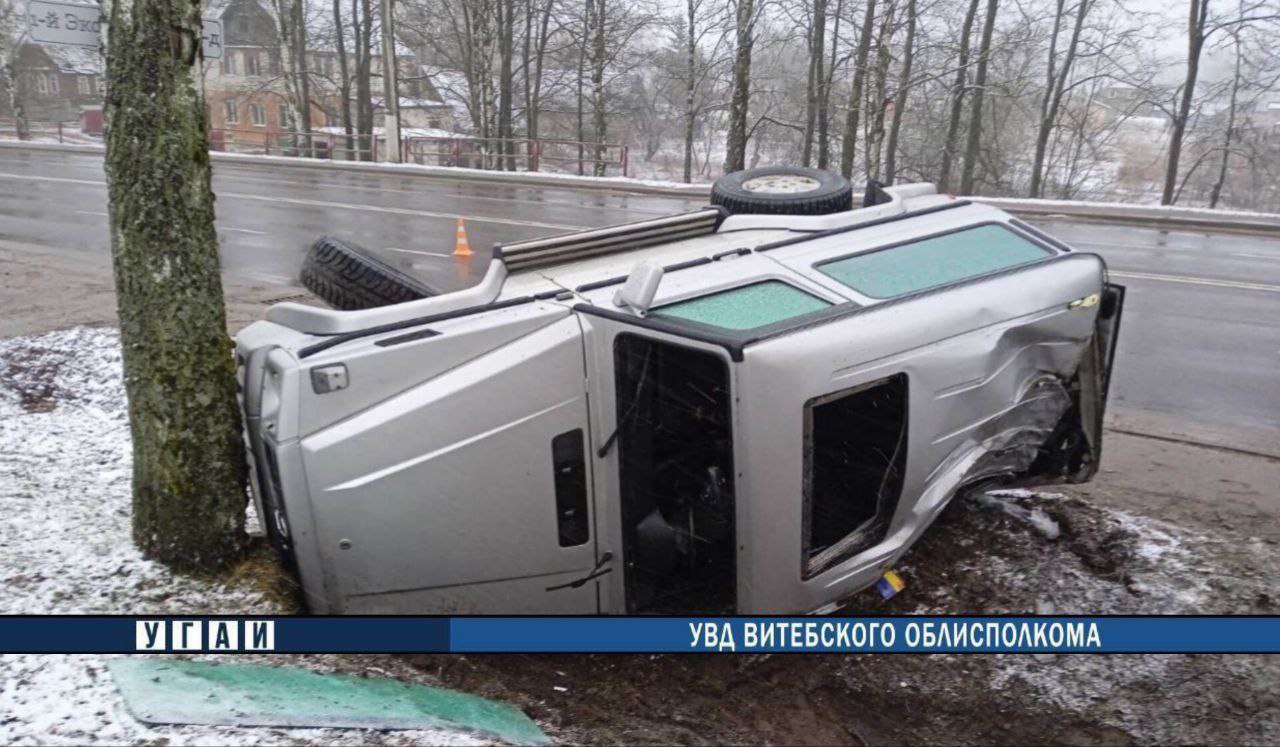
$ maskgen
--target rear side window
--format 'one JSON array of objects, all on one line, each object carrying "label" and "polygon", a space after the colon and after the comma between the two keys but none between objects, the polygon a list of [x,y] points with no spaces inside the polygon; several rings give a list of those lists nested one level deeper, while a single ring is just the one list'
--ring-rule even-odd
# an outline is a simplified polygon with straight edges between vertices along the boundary
[{"label": "rear side window", "polygon": [[958,281],[1052,256],[1052,252],[1002,225],[991,224],[969,228],[818,264],[818,270],[864,295],[876,298],[890,298]]},{"label": "rear side window", "polygon": [[752,329],[827,308],[831,305],[828,301],[781,281],[771,280],[751,284],[667,305],[653,310],[652,315],[674,319],[681,319],[732,330]]},{"label": "rear side window", "polygon": [[803,576],[807,578],[882,541],[902,491],[907,449],[907,379],[903,373],[892,377],[810,400],[805,407],[805,453],[803,533]]}]

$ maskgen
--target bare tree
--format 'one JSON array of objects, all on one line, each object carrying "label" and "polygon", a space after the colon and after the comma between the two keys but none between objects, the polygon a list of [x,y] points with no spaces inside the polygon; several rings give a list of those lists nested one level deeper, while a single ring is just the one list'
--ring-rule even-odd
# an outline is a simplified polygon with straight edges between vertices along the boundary
[{"label": "bare tree", "polygon": [[874,83],[869,103],[874,107],[868,120],[866,168],[868,180],[879,180],[881,176],[881,168],[886,122],[886,116],[891,105],[891,99],[887,96],[889,71],[892,60],[892,55],[890,47],[895,30],[896,0],[887,0],[882,12],[876,46],[876,63],[872,71],[874,75]]},{"label": "bare tree", "polygon": [[912,88],[912,77],[916,40],[916,33],[918,21],[917,0],[908,0],[906,8],[906,36],[902,56],[902,61],[898,79],[886,148],[884,180],[887,184],[893,184],[897,174],[897,151],[902,124],[908,101],[908,96]]},{"label": "bare tree", "polygon": [[715,76],[724,62],[723,49],[726,41],[724,8],[711,0],[686,0],[683,16],[677,22],[674,18],[669,24],[678,49],[679,68],[674,74],[681,86],[681,112],[683,137],[682,148],[682,178],[686,183],[692,181],[695,141],[698,125],[716,92],[713,85]]},{"label": "bare tree", "polygon": [[341,0],[333,0],[332,13],[336,52],[339,69],[339,83],[338,90],[340,115],[345,137],[345,156],[347,160],[351,160],[353,156],[353,126],[351,112],[351,75],[346,46],[341,7]]},{"label": "bare tree", "polygon": [[974,187],[974,176],[978,158],[981,139],[984,96],[987,84],[987,73],[991,56],[992,39],[998,8],[998,0],[988,0],[975,73],[974,86],[961,178],[960,189],[961,194],[972,194]]},{"label": "bare tree", "polygon": [[355,42],[353,51],[355,56],[355,88],[356,130],[359,142],[358,151],[361,160],[373,160],[373,128],[372,77],[373,31],[373,13],[371,0],[352,0],[352,23]]},{"label": "bare tree", "polygon": [[972,30],[979,6],[980,0],[970,0],[961,28],[955,81],[951,89],[950,107],[939,173],[937,178],[938,188],[942,191],[948,191],[950,184],[950,175],[960,128],[967,82]]},{"label": "bare tree", "polygon": [[15,119],[16,138],[22,139],[26,138],[24,102],[19,90],[17,62],[21,50],[23,33],[20,26],[25,23],[24,14],[20,12],[17,3],[0,5],[0,77],[4,84],[6,98],[10,111]]},{"label": "bare tree", "polygon": [[1051,134],[1057,119],[1076,57],[1082,31],[1091,6],[1091,0],[1078,0],[1073,24],[1061,65],[1058,65],[1058,51],[1057,46],[1060,27],[1067,9],[1065,0],[1056,0],[1056,5],[1048,55],[1045,89],[1041,101],[1035,151],[1031,168],[1030,197],[1035,198],[1042,197],[1045,160]]},{"label": "bare tree", "polygon": [[803,166],[810,166],[812,161],[815,132],[818,123],[819,109],[825,107],[824,92],[827,86],[827,76],[824,68],[826,57],[826,18],[828,11],[828,0],[812,0],[810,30],[808,37],[809,60],[806,86],[807,102],[802,159]]},{"label": "bare tree", "polygon": [[855,55],[853,78],[844,128],[841,153],[841,174],[848,178],[852,176],[855,157],[860,114],[863,103],[863,91],[866,75],[866,67],[872,39],[876,10],[876,0],[866,0],[863,22]]},{"label": "bare tree", "polygon": [[1210,0],[1188,0],[1187,51],[1185,73],[1176,109],[1173,114],[1161,201],[1165,205],[1173,204],[1176,200],[1175,191],[1178,185],[1179,168],[1184,139],[1192,110],[1204,47],[1214,33],[1254,21],[1271,21],[1280,17],[1271,0],[1240,4],[1235,17],[1216,21],[1211,18],[1209,11]]},{"label": "bare tree", "polygon": [[543,70],[550,38],[555,0],[526,0],[525,36],[523,42],[523,58],[526,134],[529,139],[536,140],[539,136],[539,118],[543,80]]},{"label": "bare tree", "polygon": [[499,62],[498,83],[497,137],[501,139],[499,150],[504,157],[499,162],[500,167],[507,170],[515,170],[515,164],[512,158],[514,146],[513,108],[514,100],[513,88],[514,84],[513,61],[514,50],[515,6],[514,0],[495,0],[495,15],[497,26],[497,47]]},{"label": "bare tree", "polygon": [[299,144],[305,152],[310,153],[311,111],[310,79],[307,64],[307,50],[309,39],[303,0],[272,0],[272,6],[285,88],[287,106],[290,111],[291,127],[285,127],[303,134],[306,142]]},{"label": "bare tree", "polygon": [[752,54],[756,33],[756,25],[758,18],[756,0],[730,0],[736,4],[735,21],[735,56],[732,73],[732,88],[724,167],[725,173],[745,169],[745,158],[748,135],[748,112],[750,104]]}]

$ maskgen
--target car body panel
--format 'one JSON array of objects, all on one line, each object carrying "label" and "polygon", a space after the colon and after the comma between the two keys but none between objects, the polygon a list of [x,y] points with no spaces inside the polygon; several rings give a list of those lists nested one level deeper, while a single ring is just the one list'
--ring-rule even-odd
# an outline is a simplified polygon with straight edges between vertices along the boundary
[{"label": "car body panel", "polygon": [[[625,333],[716,356],[724,361],[732,408],[735,613],[799,613],[831,609],[875,580],[910,547],[952,497],[974,485],[1088,479],[1097,469],[1105,401],[1124,290],[1108,284],[1103,260],[1046,240],[993,208],[956,201],[915,185],[890,189],[891,203],[829,216],[730,216],[710,235],[512,274],[496,259],[479,285],[447,296],[354,313],[281,305],[236,338],[255,493],[271,538],[298,572],[311,610],[328,613],[618,614],[636,608],[624,583],[635,559],[626,556],[616,436],[626,411],[615,385],[615,343]],[[895,377],[905,377],[905,462],[899,495],[876,514],[882,537],[843,556],[838,545],[807,557],[808,411],[817,402]],[[821,271],[820,263],[932,235],[995,223],[1045,248],[1043,259],[887,299],[870,298]],[[785,282],[830,304],[821,310],[754,329],[729,330],[662,316],[659,307],[766,280]],[[578,428],[582,431],[589,541],[564,548],[551,439]],[[614,297],[631,267],[641,259],[667,267],[648,315],[615,305]],[[341,366],[346,386],[324,391],[312,381],[314,373]]]}]

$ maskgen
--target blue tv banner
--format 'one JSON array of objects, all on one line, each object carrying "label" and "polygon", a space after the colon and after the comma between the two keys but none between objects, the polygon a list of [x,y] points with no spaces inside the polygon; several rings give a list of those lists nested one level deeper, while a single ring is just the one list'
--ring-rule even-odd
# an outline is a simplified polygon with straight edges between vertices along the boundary
[{"label": "blue tv banner", "polygon": [[1218,617],[1037,617],[743,617],[719,618],[634,617],[232,617],[0,616],[0,653],[489,653],[512,652],[604,653],[809,652],[930,653],[1280,653],[1280,616]]}]

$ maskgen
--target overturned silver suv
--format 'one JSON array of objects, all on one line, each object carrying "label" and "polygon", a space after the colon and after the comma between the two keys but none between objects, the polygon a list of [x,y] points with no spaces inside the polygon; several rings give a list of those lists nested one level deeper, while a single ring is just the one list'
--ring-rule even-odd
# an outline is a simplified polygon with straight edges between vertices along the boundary
[{"label": "overturned silver suv", "polygon": [[833,610],[901,557],[957,492],[996,485],[1088,480],[1098,468],[1104,410],[1123,297],[1098,255],[1078,252],[999,210],[936,193],[932,185],[873,186],[855,210],[847,181],[801,168],[733,173],[715,185],[712,206],[691,213],[499,246],[480,284],[460,291],[345,312],[282,302],[236,338],[246,429],[254,468],[253,493],[272,541],[296,569],[311,610],[318,613],[688,613],[802,613]]}]

